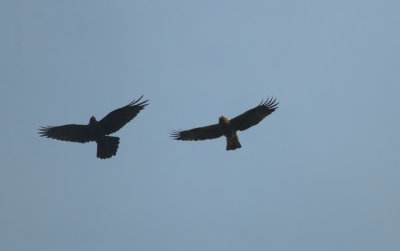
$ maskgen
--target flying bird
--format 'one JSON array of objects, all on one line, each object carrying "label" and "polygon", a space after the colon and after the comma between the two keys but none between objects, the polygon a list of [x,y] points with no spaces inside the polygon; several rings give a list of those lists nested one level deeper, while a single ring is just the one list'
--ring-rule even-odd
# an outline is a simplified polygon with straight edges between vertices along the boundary
[{"label": "flying bird", "polygon": [[142,99],[143,95],[138,99],[133,101],[127,105],[111,112],[99,121],[98,122],[94,116],[90,117],[89,125],[70,124],[59,126],[48,126],[39,128],[39,135],[43,137],[51,138],[64,141],[83,143],[94,141],[97,143],[97,158],[104,159],[110,158],[116,154],[118,148],[120,137],[106,136],[117,131],[134,118],[135,118],[140,111],[147,105],[148,100],[138,102]]},{"label": "flying bird", "polygon": [[218,124],[209,125],[188,130],[181,130],[173,131],[171,135],[172,139],[187,141],[194,141],[212,139],[218,138],[222,136],[226,136],[227,143],[226,150],[234,150],[241,147],[237,134],[237,131],[243,131],[257,124],[277,109],[279,102],[276,102],[276,98],[268,98],[265,102],[263,101],[257,106],[232,119],[228,119],[228,118],[224,116],[220,116]]}]

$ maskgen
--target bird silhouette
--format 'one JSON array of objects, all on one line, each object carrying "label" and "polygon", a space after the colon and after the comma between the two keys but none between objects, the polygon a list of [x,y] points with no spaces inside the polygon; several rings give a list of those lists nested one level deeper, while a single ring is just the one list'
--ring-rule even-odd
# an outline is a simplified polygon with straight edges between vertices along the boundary
[{"label": "bird silhouette", "polygon": [[75,124],[70,124],[59,126],[47,126],[39,128],[39,136],[65,141],[84,143],[94,141],[97,143],[97,158],[104,159],[110,158],[116,154],[118,148],[120,137],[106,136],[117,131],[134,118],[135,118],[140,111],[147,105],[148,100],[138,102],[142,99],[143,95],[138,99],[133,101],[127,105],[111,112],[99,121],[98,122],[94,116],[90,117],[89,123],[87,125]]},{"label": "bird silhouette", "polygon": [[222,136],[226,136],[227,143],[226,150],[234,150],[241,147],[237,134],[237,131],[243,131],[257,124],[277,109],[279,102],[277,103],[275,98],[268,98],[265,102],[263,101],[257,106],[232,119],[228,119],[228,118],[224,116],[220,116],[218,124],[209,125],[209,126],[200,127],[188,130],[177,130],[172,132],[171,136],[173,139],[187,141],[194,141],[212,139],[218,138]]}]

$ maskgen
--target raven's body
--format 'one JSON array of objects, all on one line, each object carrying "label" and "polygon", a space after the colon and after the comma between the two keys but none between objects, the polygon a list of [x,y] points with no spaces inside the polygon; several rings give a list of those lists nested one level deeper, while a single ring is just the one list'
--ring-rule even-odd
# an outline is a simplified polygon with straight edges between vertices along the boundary
[{"label": "raven's body", "polygon": [[118,149],[120,138],[118,137],[110,136],[106,136],[104,130],[101,125],[96,119],[93,115],[90,119],[88,126],[89,126],[91,132],[93,132],[93,136],[94,140],[97,144],[97,157],[103,159],[109,158],[116,155],[116,153]]}]

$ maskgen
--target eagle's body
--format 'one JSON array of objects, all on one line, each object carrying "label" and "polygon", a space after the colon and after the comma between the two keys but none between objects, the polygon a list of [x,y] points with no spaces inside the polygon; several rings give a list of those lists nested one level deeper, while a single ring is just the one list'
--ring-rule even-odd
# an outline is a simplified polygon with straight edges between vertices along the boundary
[{"label": "eagle's body", "polygon": [[226,137],[227,143],[226,150],[234,150],[238,148],[241,148],[241,144],[240,143],[235,129],[230,125],[230,121],[227,117],[223,116],[220,116],[218,125],[220,126],[220,130],[222,131],[224,136]]},{"label": "eagle's body", "polygon": [[234,150],[241,147],[237,134],[237,130],[242,131],[247,129],[257,124],[270,114],[276,110],[279,103],[275,103],[276,99],[268,99],[264,102],[262,101],[259,105],[232,119],[228,119],[228,118],[224,116],[220,116],[217,124],[186,130],[174,131],[171,136],[177,140],[191,141],[214,139],[222,136],[226,136],[227,143],[226,150]]},{"label": "eagle's body", "polygon": [[93,115],[90,119],[88,125],[71,124],[59,126],[54,126],[40,127],[39,132],[40,136],[66,141],[84,143],[94,141],[97,143],[97,157],[103,159],[109,158],[117,154],[120,137],[107,136],[117,131],[134,118],[146,105],[148,100],[138,103],[142,96],[138,100],[134,101],[127,105],[111,112],[98,122]]}]

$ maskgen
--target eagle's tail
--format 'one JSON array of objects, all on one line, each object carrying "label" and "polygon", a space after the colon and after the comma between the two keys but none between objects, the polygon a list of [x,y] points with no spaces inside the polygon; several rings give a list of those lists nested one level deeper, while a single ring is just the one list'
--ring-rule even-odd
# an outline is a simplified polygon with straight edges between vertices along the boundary
[{"label": "eagle's tail", "polygon": [[226,150],[228,151],[230,150],[234,150],[238,148],[241,148],[241,145],[239,141],[238,137],[236,133],[234,133],[234,134],[228,137],[226,137],[227,141],[227,143]]},{"label": "eagle's tail", "polygon": [[117,151],[119,143],[119,137],[107,136],[105,136],[103,137],[97,141],[97,157],[101,159],[104,159],[109,158],[115,155]]}]

